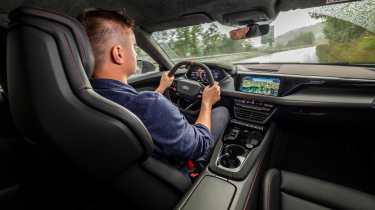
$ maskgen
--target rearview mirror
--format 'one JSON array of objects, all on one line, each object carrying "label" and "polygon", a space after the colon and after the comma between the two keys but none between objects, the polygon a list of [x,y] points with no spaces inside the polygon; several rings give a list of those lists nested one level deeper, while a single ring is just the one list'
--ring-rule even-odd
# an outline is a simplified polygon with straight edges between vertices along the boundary
[{"label": "rearview mirror", "polygon": [[229,32],[232,40],[237,40],[262,36],[268,33],[270,29],[270,26],[268,25],[262,25],[255,24],[251,25],[233,30]]}]

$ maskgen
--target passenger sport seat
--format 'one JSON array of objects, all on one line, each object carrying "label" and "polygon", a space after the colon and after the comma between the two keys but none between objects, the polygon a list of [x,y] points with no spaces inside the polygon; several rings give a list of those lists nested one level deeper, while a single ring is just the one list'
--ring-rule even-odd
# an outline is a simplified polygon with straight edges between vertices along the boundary
[{"label": "passenger sport seat", "polygon": [[272,169],[267,172],[265,179],[263,191],[263,210],[326,210],[331,209],[354,210],[375,210],[375,197],[358,191],[341,186],[316,179],[289,172],[276,170],[277,169]]},{"label": "passenger sport seat", "polygon": [[57,13],[35,8],[19,8],[10,14],[10,24],[7,42],[7,79],[10,108],[16,125],[26,138],[37,144],[53,146],[81,171],[103,183],[108,183],[123,193],[128,200],[134,201],[133,205],[137,208],[154,209],[171,209],[190,184],[190,180],[178,171],[150,157],[152,151],[153,143],[150,135],[140,120],[133,114],[121,106],[106,99],[95,93],[89,82],[94,66],[94,59],[88,39],[82,26],[76,19]]}]

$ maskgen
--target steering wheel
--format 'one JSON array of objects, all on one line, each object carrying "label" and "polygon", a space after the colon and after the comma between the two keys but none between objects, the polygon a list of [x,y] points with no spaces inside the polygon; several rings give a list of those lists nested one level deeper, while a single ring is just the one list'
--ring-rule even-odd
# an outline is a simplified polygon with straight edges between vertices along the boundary
[{"label": "steering wheel", "polygon": [[[192,114],[196,114],[200,110],[194,111],[190,110],[190,107],[191,108],[201,100],[201,95],[203,90],[205,86],[199,82],[197,81],[185,78],[179,78],[174,80],[175,86],[175,90],[174,90],[177,96],[190,100],[188,101],[193,101],[192,103],[185,108],[180,110]],[[215,81],[210,69],[208,66],[202,63],[190,61],[184,61],[177,63],[170,71],[168,75],[169,76],[174,76],[176,72],[179,68],[184,67],[190,70],[193,66],[195,67],[199,67],[205,71],[208,82],[209,87],[210,86],[214,85],[214,81]]]}]

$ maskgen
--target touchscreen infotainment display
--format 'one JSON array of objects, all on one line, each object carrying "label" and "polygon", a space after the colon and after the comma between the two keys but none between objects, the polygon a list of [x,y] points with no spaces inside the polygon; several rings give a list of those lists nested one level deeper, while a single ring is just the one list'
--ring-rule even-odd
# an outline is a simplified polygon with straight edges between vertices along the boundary
[{"label": "touchscreen infotainment display", "polygon": [[274,96],[278,95],[280,83],[280,78],[261,76],[244,76],[242,79],[240,89],[241,92],[266,95]]}]

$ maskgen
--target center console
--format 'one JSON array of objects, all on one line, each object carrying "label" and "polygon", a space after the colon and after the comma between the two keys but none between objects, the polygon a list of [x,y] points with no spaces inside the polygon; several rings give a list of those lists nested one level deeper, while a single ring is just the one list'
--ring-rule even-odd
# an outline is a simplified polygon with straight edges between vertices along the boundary
[{"label": "center console", "polygon": [[245,161],[252,149],[258,146],[262,140],[264,136],[262,130],[258,130],[250,127],[246,127],[242,125],[237,124],[235,120],[232,120],[230,127],[227,132],[223,139],[223,146],[221,150],[220,154],[217,159],[217,165],[220,169],[229,171],[233,172],[237,172],[241,170]]},{"label": "center console", "polygon": [[[256,196],[260,182],[260,178],[265,165],[266,154],[270,144],[275,128],[273,124],[261,125],[233,118],[226,130],[222,140],[218,141],[214,149],[209,165],[196,181],[193,186],[177,206],[177,209],[189,210],[192,209],[213,209],[218,210],[223,209],[254,209],[257,202]],[[254,203],[248,201],[254,199]]]},{"label": "center console", "polygon": [[[180,203],[177,209],[189,210],[194,209],[243,209],[247,208],[252,209],[256,208],[257,202],[258,187],[260,186],[260,178],[265,165],[266,155],[269,148],[272,137],[276,128],[274,124],[270,122],[271,116],[275,113],[277,108],[272,104],[253,99],[234,98],[233,101],[233,117],[227,127],[221,140],[219,140],[214,148],[208,167],[201,175],[192,188]],[[248,201],[254,199],[254,202]]]},{"label": "center console", "polygon": [[231,179],[238,180],[244,179],[253,165],[259,151],[257,148],[261,145],[267,134],[268,128],[267,126],[244,121],[233,118],[227,128],[222,140],[216,145],[209,167],[211,170],[220,175]]},{"label": "center console", "polygon": [[[185,210],[196,209],[255,209],[258,202],[256,197],[259,191],[260,181],[261,174],[265,167],[266,155],[271,144],[271,140],[276,128],[270,121],[272,115],[276,112],[277,108],[274,104],[259,100],[265,97],[278,97],[281,80],[275,77],[250,75],[246,75],[239,78],[240,82],[236,90],[247,94],[246,97],[236,96],[233,99],[233,116],[221,140],[217,142],[208,166],[195,183],[192,188],[181,201],[177,208]],[[255,97],[255,96],[264,95],[261,97]]]}]

